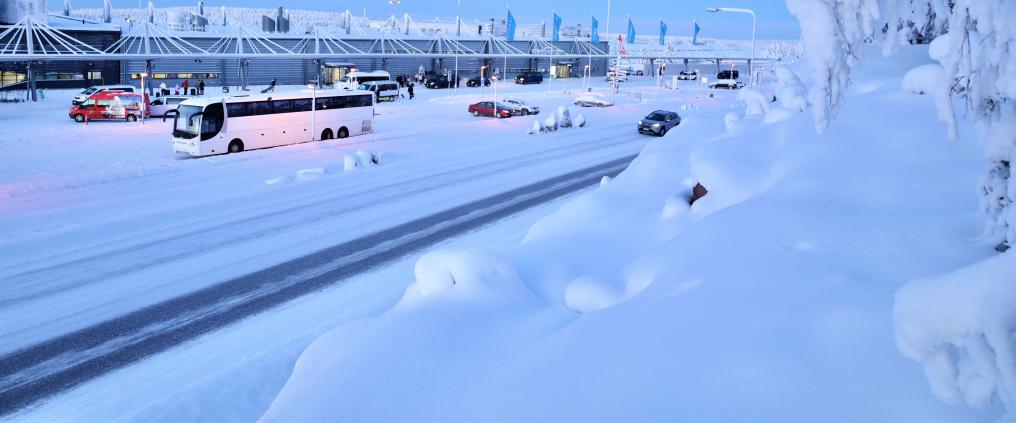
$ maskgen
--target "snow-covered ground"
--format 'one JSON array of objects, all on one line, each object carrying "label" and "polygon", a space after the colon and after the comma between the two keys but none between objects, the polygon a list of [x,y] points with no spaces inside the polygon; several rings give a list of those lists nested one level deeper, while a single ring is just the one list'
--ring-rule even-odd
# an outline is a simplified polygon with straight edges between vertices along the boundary
[{"label": "snow-covered ground", "polygon": [[[933,395],[920,366],[901,355],[894,338],[894,293],[908,281],[948,272],[993,254],[989,244],[975,240],[984,223],[977,209],[977,185],[984,152],[971,138],[949,141],[930,98],[901,89],[902,77],[911,67],[931,63],[924,48],[911,48],[887,61],[869,53],[867,65],[851,76],[854,82],[839,116],[823,135],[816,135],[812,116],[783,106],[769,110],[776,118],[725,116],[722,106],[690,115],[660,143],[650,143],[627,171],[593,192],[582,194],[535,224],[520,244],[495,248],[434,251],[415,265],[415,280],[398,303],[382,315],[345,324],[317,339],[302,356],[263,421],[308,421],[328,419],[402,421],[809,421],[878,422],[923,421],[995,421],[1002,411],[997,400],[979,410],[943,403]],[[710,192],[690,208],[684,200],[698,181]],[[904,313],[942,303],[913,300]],[[980,380],[959,380],[960,386],[986,386]],[[966,371],[962,374],[991,379],[993,373]]]},{"label": "snow-covered ground", "polygon": [[[655,90],[649,82],[632,82],[612,109],[583,109],[588,126],[526,136],[534,119],[472,119],[463,110],[480,92],[420,91],[418,100],[379,107],[377,135],[201,159],[171,157],[163,123],[71,125],[55,95],[22,120],[26,129],[0,144],[9,154],[0,167],[1,200],[0,279],[15,281],[0,292],[0,353],[456,204],[613,158],[639,153],[631,168],[591,189],[273,310],[85,384],[14,417],[39,421],[252,421],[572,421],[989,422],[1012,417],[991,397],[999,377],[981,357],[959,357],[961,381],[950,380],[950,350],[938,336],[962,337],[980,328],[976,309],[929,322],[935,310],[957,300],[976,305],[1002,292],[997,281],[983,282],[960,299],[954,294],[963,277],[942,275],[995,254],[979,237],[983,224],[976,190],[985,155],[968,127],[959,141],[949,141],[930,97],[917,94],[903,76],[912,68],[932,63],[925,48],[909,47],[887,61],[873,52],[855,74],[839,116],[818,136],[801,85],[783,70],[779,82],[743,92],[707,92],[688,82],[678,92]],[[550,112],[576,95],[580,80],[551,86],[506,88]],[[635,136],[634,121],[657,107],[681,112],[683,123],[661,139]],[[381,153],[381,167],[343,173],[343,157],[361,148]],[[993,275],[1010,270],[1009,253],[972,270]],[[943,403],[951,394],[983,406],[979,409]],[[697,182],[709,189],[693,206],[686,202]]]}]

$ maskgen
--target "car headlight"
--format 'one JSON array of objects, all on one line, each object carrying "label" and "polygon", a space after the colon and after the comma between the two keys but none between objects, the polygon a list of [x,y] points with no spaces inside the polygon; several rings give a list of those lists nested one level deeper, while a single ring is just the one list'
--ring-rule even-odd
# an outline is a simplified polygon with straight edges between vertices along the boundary
[{"label": "car headlight", "polygon": [[656,123],[652,125],[652,127],[657,128],[661,126],[661,124],[657,123]]},{"label": "car headlight", "polygon": [[643,125],[643,121],[639,120],[641,121],[638,121],[638,125],[641,125],[639,126]]}]

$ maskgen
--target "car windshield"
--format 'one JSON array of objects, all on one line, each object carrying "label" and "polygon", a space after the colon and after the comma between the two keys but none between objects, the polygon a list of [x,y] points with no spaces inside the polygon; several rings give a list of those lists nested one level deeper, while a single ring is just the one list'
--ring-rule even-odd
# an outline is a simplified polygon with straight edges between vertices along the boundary
[{"label": "car windshield", "polygon": [[198,106],[188,105],[182,105],[177,108],[179,112],[174,120],[174,129],[173,131],[174,137],[183,138],[193,138],[197,136],[200,130],[201,119],[200,116],[202,108]]},{"label": "car windshield", "polygon": [[90,87],[81,92],[81,94],[88,95],[89,95],[97,91],[97,88],[93,87]]},{"label": "car windshield", "polygon": [[664,112],[653,112],[646,117],[647,120],[663,121],[667,120],[666,119],[667,114]]}]

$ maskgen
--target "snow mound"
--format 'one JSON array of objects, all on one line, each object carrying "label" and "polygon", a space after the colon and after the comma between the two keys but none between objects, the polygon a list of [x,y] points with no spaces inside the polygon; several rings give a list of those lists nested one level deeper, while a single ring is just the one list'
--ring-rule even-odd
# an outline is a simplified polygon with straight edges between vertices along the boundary
[{"label": "snow mound", "polygon": [[727,112],[724,117],[724,122],[725,128],[728,132],[733,130],[733,129],[740,120],[740,116],[736,113],[732,112]]},{"label": "snow mound", "polygon": [[766,95],[757,90],[749,88],[742,88],[738,95],[739,99],[745,104],[745,116],[763,116],[768,110],[770,101]]},{"label": "snow mound", "polygon": [[605,175],[601,178],[599,186],[600,184],[601,188],[602,186],[606,186],[612,179],[610,176],[606,175]]},{"label": "snow mound", "polygon": [[679,215],[686,213],[690,207],[687,199],[683,199],[676,196],[671,196],[666,199],[660,215],[661,219],[666,220],[672,219]]},{"label": "snow mound", "polygon": [[346,154],[343,159],[343,171],[348,172],[355,170],[357,167],[357,159],[355,155]]},{"label": "snow mound", "polygon": [[513,266],[503,257],[490,252],[474,250],[462,251],[436,250],[421,257],[417,263],[414,272],[416,281],[407,288],[402,300],[396,308],[408,307],[435,298],[446,298],[459,300],[488,299],[509,302],[530,298],[531,294],[519,278]]},{"label": "snow mound", "polygon": [[1016,252],[1008,252],[938,277],[910,282],[896,292],[893,314],[898,349],[906,356],[921,363],[933,392],[940,399],[948,403],[962,402],[972,406],[982,407],[988,405],[996,395],[1011,414],[1016,410],[1016,311],[1016,287],[1011,276],[1016,273]]},{"label": "snow mound", "polygon": [[367,167],[376,166],[380,165],[381,160],[380,155],[372,151],[368,150],[358,150],[356,154],[358,166],[363,167]]},{"label": "snow mound", "polygon": [[933,92],[944,77],[944,68],[939,64],[928,64],[913,68],[905,74],[901,85],[903,90],[916,94],[923,95]]},{"label": "snow mound", "polygon": [[569,283],[565,289],[564,296],[565,305],[572,311],[583,314],[594,312],[608,308],[616,304],[621,301],[622,295],[613,288],[603,282],[591,277],[580,277]]},{"label": "snow mound", "polygon": [[307,181],[316,179],[324,176],[326,172],[324,168],[318,167],[320,168],[315,168],[303,169],[296,172],[295,179],[298,181]]},{"label": "snow mound", "polygon": [[789,109],[785,107],[777,107],[769,110],[766,114],[763,120],[763,123],[768,124],[772,124],[784,121],[792,118],[800,112],[798,111]]}]

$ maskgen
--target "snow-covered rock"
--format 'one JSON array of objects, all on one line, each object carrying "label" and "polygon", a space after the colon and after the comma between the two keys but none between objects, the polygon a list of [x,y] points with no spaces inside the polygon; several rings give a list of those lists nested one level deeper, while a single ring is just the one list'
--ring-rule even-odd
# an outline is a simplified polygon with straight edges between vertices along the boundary
[{"label": "snow-covered rock", "polygon": [[557,123],[560,128],[568,128],[572,126],[572,122],[569,109],[564,106],[560,106],[557,108],[556,117]]},{"label": "snow-covered rock", "polygon": [[913,68],[904,75],[901,85],[902,89],[911,93],[923,95],[933,93],[942,81],[944,76],[944,68],[939,64],[928,64]]},{"label": "snow-covered rock", "polygon": [[558,128],[558,122],[553,114],[547,117],[544,121],[544,128],[546,132],[555,132]]},{"label": "snow-covered rock", "polygon": [[533,124],[530,129],[529,134],[536,134],[544,132],[544,128],[540,120],[538,118],[534,120]]},{"label": "snow-covered rock", "polygon": [[586,119],[582,113],[578,113],[575,117],[573,122],[574,126],[579,127],[584,127],[586,123]]},{"label": "snow-covered rock", "polygon": [[732,130],[741,119],[737,113],[733,112],[727,112],[724,117],[724,122],[725,128],[728,132]]}]

